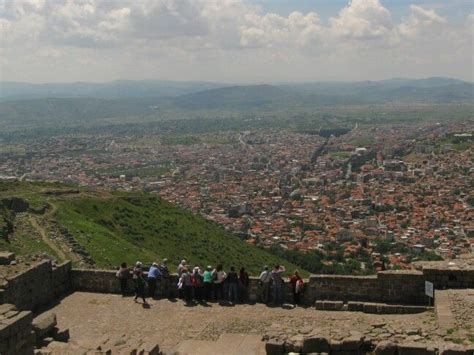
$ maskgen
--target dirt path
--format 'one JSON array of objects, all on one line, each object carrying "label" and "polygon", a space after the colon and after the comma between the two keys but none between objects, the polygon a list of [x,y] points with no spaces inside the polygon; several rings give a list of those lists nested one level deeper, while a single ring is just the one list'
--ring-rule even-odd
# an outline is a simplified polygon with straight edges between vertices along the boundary
[{"label": "dirt path", "polygon": [[46,231],[44,227],[39,224],[37,220],[37,217],[30,215],[29,214],[28,219],[32,227],[37,231],[41,238],[43,242],[51,248],[58,256],[63,261],[68,259],[68,258],[63,250],[52,241],[48,236]]}]

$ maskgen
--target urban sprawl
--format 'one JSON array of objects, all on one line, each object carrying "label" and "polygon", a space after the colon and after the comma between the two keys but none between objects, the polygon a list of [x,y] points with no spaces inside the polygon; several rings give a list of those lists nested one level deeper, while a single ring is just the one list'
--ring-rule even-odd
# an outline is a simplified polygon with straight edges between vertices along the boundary
[{"label": "urban sprawl", "polygon": [[20,143],[10,144],[0,141],[0,173],[3,179],[50,180],[132,191],[148,191],[217,222],[249,243],[266,248],[278,247],[284,250],[316,251],[324,255],[340,253],[356,260],[383,261],[383,267],[404,269],[411,268],[414,260],[442,257],[448,259],[473,251],[469,239],[474,234],[473,179],[474,170],[472,137],[473,127],[468,124],[425,123],[375,126],[356,126],[346,130],[316,129],[312,131],[272,130],[210,133],[206,134],[166,136],[150,134],[114,136],[108,135],[70,135],[51,138],[31,138]]}]

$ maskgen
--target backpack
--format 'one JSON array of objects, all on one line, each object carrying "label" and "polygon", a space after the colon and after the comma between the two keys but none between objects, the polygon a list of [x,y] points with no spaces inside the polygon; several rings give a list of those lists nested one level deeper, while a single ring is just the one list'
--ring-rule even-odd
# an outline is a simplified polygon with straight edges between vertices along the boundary
[{"label": "backpack", "polygon": [[197,285],[197,287],[201,286],[201,284],[202,280],[200,275],[194,276],[194,275],[193,273],[192,280],[192,285],[196,287]]}]

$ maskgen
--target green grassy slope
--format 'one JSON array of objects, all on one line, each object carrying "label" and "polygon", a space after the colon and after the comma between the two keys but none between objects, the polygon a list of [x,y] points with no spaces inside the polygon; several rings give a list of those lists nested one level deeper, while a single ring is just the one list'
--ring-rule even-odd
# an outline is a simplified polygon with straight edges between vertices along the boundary
[{"label": "green grassy slope", "polygon": [[[192,264],[213,265],[221,261],[226,269],[233,265],[237,267],[244,266],[253,274],[258,274],[264,264],[271,265],[281,263],[292,271],[297,267],[259,248],[248,245],[219,226],[199,216],[183,210],[153,195],[141,193],[129,193],[80,190],[72,192],[57,193],[67,188],[60,185],[52,185],[25,183],[16,183],[5,190],[0,183],[0,200],[8,196],[19,196],[33,203],[37,206],[43,203],[49,206],[44,215],[50,221],[56,221],[62,228],[66,228],[87,251],[98,267],[105,268],[115,267],[123,261],[133,263],[138,260],[147,263],[166,257],[170,260],[170,265],[173,269],[183,257]],[[11,238],[11,242],[0,241],[0,249],[15,249],[15,253],[22,252],[20,242],[24,236],[19,236],[15,243],[15,238]],[[31,252],[31,243],[22,243],[28,246],[24,252]],[[38,240],[38,250],[45,249]]]}]

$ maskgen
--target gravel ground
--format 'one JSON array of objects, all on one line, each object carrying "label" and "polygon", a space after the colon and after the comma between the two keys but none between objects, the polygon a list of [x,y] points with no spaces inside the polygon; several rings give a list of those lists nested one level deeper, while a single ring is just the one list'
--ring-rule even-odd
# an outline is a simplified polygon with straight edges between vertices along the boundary
[{"label": "gravel ground", "polygon": [[295,334],[304,335],[317,329],[335,339],[343,339],[355,330],[375,341],[385,340],[422,342],[443,342],[446,335],[438,331],[435,314],[431,311],[410,315],[376,315],[357,312],[340,312],[320,311],[313,308],[272,308],[261,304],[251,305],[221,306],[213,302],[206,307],[201,305],[188,307],[180,300],[173,302],[168,300],[150,301],[150,307],[145,307],[141,304],[134,303],[132,298],[112,295],[76,292],[64,299],[51,310],[58,316],[58,326],[62,329],[69,328],[72,340],[85,340],[97,338],[109,339],[108,343],[138,342],[147,340],[158,343],[162,349],[171,349],[184,339],[216,340],[223,333],[257,334],[271,336],[282,334],[290,335]]}]

